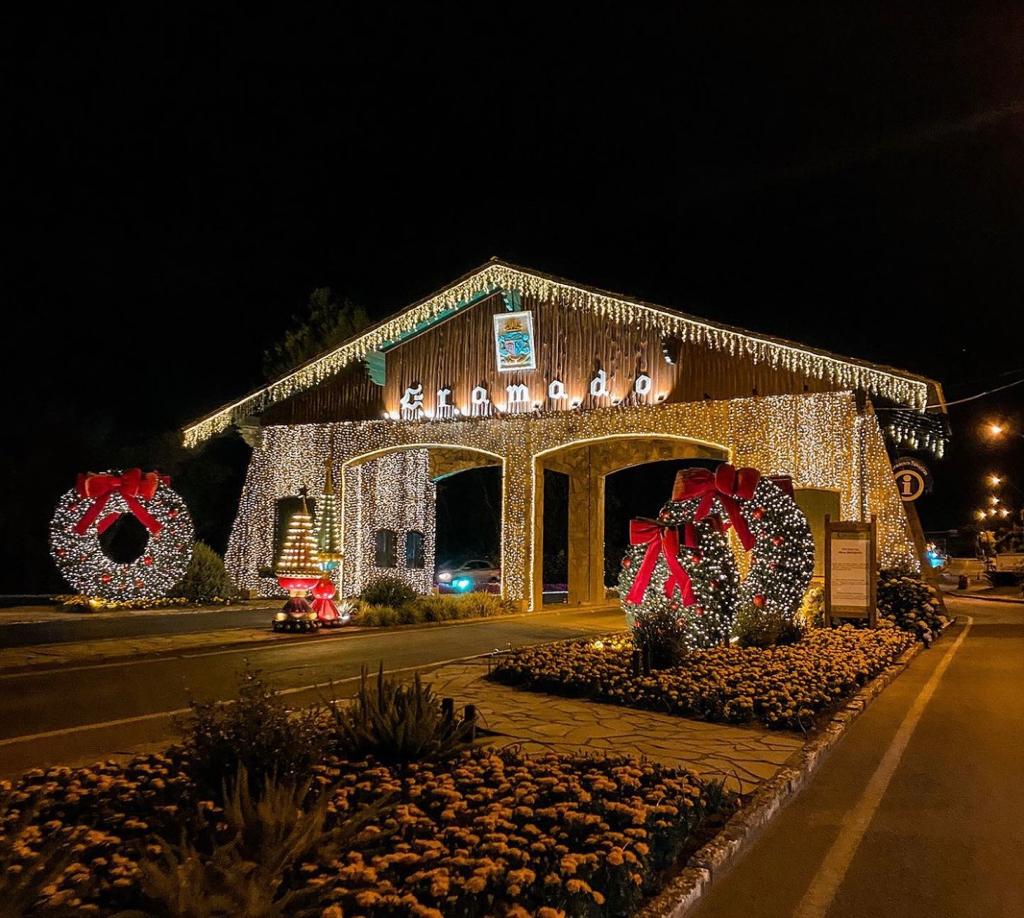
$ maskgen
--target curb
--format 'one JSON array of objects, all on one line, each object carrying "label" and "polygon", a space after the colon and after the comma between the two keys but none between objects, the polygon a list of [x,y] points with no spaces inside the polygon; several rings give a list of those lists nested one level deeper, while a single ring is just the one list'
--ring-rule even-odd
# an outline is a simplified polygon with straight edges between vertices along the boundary
[{"label": "curb", "polygon": [[[689,913],[716,880],[739,855],[751,846],[760,831],[785,804],[799,793],[846,731],[876,697],[902,673],[910,662],[926,647],[923,643],[916,643],[849,700],[843,708],[836,712],[827,725],[801,749],[791,755],[775,775],[757,788],[747,805],[741,807],[728,821],[722,831],[691,856],[686,865],[661,892],[636,914],[636,918],[681,918]],[[938,636],[955,622],[952,618]]]},{"label": "curb", "polygon": [[1024,605],[1024,598],[1018,599],[1010,597],[994,596],[989,596],[984,594],[970,593],[952,593],[948,594],[949,598],[978,600],[980,601],[1004,603]]}]

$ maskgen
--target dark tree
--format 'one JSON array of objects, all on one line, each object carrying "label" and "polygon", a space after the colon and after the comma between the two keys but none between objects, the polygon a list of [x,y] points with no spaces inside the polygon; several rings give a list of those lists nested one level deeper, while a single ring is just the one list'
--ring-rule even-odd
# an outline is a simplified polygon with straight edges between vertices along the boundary
[{"label": "dark tree", "polygon": [[363,308],[354,304],[348,298],[337,299],[329,287],[320,287],[311,292],[305,313],[293,317],[293,325],[285,334],[283,339],[265,352],[263,358],[263,371],[268,379],[275,379],[287,373],[299,365],[340,344],[371,323]]}]

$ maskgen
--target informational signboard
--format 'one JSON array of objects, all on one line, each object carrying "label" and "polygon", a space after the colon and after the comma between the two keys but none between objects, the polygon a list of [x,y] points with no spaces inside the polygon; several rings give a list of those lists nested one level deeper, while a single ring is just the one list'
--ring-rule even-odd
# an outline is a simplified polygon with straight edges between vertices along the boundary
[{"label": "informational signboard", "polygon": [[899,494],[902,501],[910,503],[931,490],[931,476],[930,471],[924,463],[912,458],[903,458],[894,463],[893,468]]},{"label": "informational signboard", "polygon": [[498,313],[493,317],[497,367],[500,372],[535,369],[536,365],[532,312],[531,311]]},{"label": "informational signboard", "polygon": [[873,628],[876,623],[877,567],[877,524],[873,515],[870,523],[833,521],[826,515],[825,520],[825,615],[828,623],[844,618],[866,619]]}]

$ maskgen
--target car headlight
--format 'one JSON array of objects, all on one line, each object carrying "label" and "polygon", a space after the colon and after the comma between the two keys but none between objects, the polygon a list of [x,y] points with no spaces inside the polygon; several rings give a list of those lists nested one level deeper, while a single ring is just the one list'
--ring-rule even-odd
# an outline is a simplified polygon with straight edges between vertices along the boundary
[{"label": "car headlight", "polygon": [[451,572],[443,571],[438,574],[438,580],[442,582],[447,582],[451,581],[452,577]]}]

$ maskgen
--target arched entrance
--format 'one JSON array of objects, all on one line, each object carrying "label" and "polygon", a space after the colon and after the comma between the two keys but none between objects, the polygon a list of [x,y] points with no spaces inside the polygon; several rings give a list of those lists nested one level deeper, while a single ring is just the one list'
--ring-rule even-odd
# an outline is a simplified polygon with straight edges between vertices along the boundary
[{"label": "arched entrance", "polygon": [[662,435],[625,435],[573,442],[536,455],[533,510],[532,609],[540,608],[543,591],[544,499],[545,471],[565,475],[568,481],[567,605],[571,607],[595,607],[605,604],[605,481],[608,475],[624,469],[649,463],[675,459],[728,460],[730,451],[724,446],[685,438]]},{"label": "arched entrance", "polygon": [[427,593],[433,589],[437,556],[437,483],[472,469],[496,466],[500,475],[504,465],[502,457],[483,450],[439,444],[409,444],[359,454],[341,464],[340,487],[343,510],[342,535],[345,551],[340,586],[344,595],[357,595],[369,581],[380,575],[397,576],[418,592]]}]

